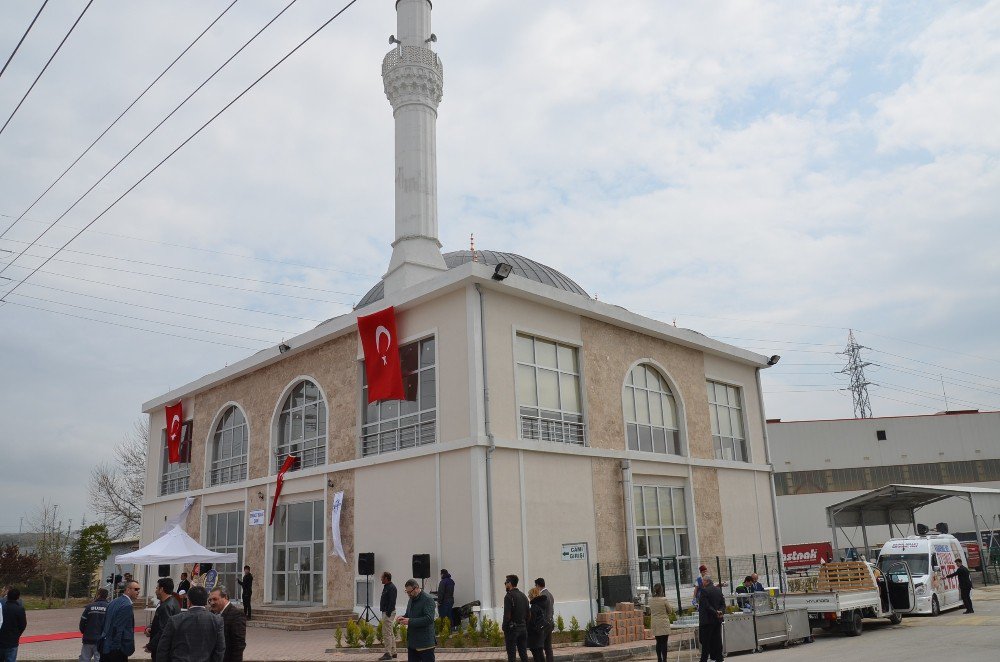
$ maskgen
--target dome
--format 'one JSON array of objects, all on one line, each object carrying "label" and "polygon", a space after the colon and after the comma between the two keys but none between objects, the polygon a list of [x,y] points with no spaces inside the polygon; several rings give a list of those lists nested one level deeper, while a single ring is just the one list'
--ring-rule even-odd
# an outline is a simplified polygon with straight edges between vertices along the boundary
[{"label": "dome", "polygon": [[[511,264],[512,273],[555,288],[589,297],[586,291],[575,282],[560,272],[540,263],[516,254],[489,250],[485,251],[475,251],[476,261],[487,266],[494,266],[501,263]],[[449,270],[472,261],[473,252],[468,250],[445,253],[443,257]],[[384,295],[384,283],[380,281],[368,291],[354,308],[361,308],[382,299]]]}]

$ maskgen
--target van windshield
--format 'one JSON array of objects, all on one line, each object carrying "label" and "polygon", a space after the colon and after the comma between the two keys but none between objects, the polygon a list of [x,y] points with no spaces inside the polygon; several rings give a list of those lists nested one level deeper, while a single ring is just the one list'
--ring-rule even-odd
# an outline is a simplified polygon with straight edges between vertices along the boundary
[{"label": "van windshield", "polygon": [[927,554],[881,554],[878,560],[878,566],[883,572],[888,573],[892,566],[901,561],[907,564],[911,575],[927,575],[929,572],[929,559]]}]

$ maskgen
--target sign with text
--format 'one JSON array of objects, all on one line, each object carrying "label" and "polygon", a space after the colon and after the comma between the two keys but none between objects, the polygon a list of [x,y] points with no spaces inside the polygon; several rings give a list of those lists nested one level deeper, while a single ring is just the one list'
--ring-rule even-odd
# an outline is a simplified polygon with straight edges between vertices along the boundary
[{"label": "sign with text", "polygon": [[587,556],[587,547],[586,543],[570,543],[562,545],[562,549],[561,560],[566,561],[585,560]]},{"label": "sign with text", "polygon": [[265,510],[253,510],[249,512],[249,526],[260,526],[264,525],[265,521]]},{"label": "sign with text", "polygon": [[828,542],[811,543],[790,545],[782,545],[782,562],[784,567],[791,569],[819,565],[821,561],[826,562],[833,558],[832,544]]}]

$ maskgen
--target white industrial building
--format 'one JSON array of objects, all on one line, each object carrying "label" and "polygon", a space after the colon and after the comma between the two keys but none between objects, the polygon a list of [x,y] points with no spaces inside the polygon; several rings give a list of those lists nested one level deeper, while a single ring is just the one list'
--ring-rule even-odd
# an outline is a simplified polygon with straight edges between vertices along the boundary
[{"label": "white industrial building", "polygon": [[[768,420],[767,429],[775,470],[775,486],[782,544],[831,541],[831,531],[826,518],[826,507],[889,484],[931,485],[959,485],[1000,489],[1000,412],[946,411],[938,414],[859,419],[792,421]],[[968,502],[957,497],[923,507],[916,515],[916,522],[932,529],[944,522],[951,533],[974,535],[975,527]],[[891,535],[887,526],[868,526],[867,537],[873,546],[901,533],[912,533],[912,525],[904,531],[895,528]],[[1000,512],[976,512],[980,530],[1000,530]],[[839,534],[839,547],[862,547],[861,531],[848,529]]]}]

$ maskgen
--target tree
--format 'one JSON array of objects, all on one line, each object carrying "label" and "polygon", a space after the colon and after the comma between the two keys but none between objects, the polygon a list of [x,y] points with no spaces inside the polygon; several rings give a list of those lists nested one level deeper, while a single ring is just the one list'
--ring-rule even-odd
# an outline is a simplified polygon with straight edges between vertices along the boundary
[{"label": "tree", "polygon": [[149,440],[148,422],[143,418],[134,423],[133,430],[125,434],[123,440],[116,448],[113,462],[103,462],[92,470],[89,488],[90,505],[100,521],[106,525],[110,536],[115,539],[128,535],[138,535],[141,526],[142,504],[145,488],[146,463]]},{"label": "tree", "polygon": [[59,579],[65,580],[71,536],[69,526],[65,527],[58,515],[59,506],[43,499],[40,509],[29,520],[30,530],[37,534],[36,553],[38,560],[38,575],[42,582],[42,596],[51,605],[54,581]]},{"label": "tree", "polygon": [[35,554],[21,552],[17,544],[10,543],[0,547],[0,587],[13,585],[22,586],[30,580],[36,578],[38,571],[39,559]]},{"label": "tree", "polygon": [[95,524],[81,528],[75,539],[70,553],[71,573],[71,590],[75,596],[89,595],[93,587],[95,573],[111,552],[111,542],[107,528],[104,524]]}]

